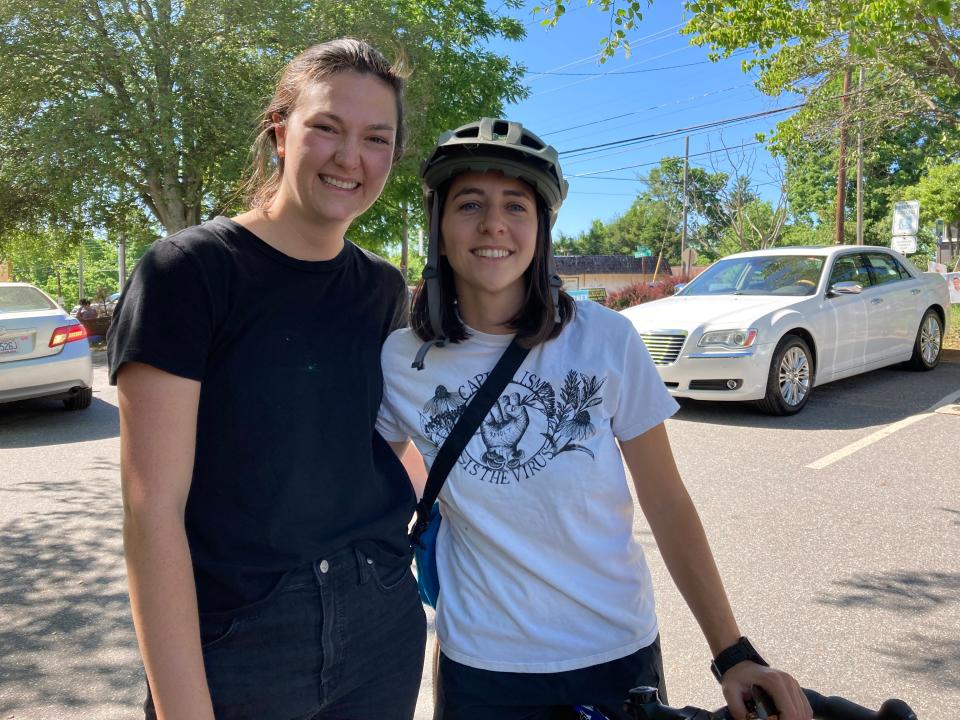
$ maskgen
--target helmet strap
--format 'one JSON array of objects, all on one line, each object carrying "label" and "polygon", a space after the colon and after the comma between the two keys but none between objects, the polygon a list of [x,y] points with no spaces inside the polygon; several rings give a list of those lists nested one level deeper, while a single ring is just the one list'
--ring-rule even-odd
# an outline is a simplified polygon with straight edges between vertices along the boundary
[{"label": "helmet strap", "polygon": [[561,279],[557,271],[552,245],[552,236],[550,226],[550,217],[548,212],[541,212],[540,219],[541,226],[546,228],[545,233],[547,260],[547,269],[548,273],[551,298],[554,310],[554,320],[555,324],[561,323],[559,292],[563,284]]},{"label": "helmet strap", "polygon": [[425,356],[431,347],[444,347],[449,340],[445,335],[441,320],[442,296],[441,298],[442,286],[439,275],[440,255],[440,219],[439,194],[433,190],[429,199],[431,211],[429,222],[430,229],[428,247],[428,258],[422,274],[427,294],[428,312],[433,338],[423,343],[418,351],[412,367],[418,370],[423,370]]}]

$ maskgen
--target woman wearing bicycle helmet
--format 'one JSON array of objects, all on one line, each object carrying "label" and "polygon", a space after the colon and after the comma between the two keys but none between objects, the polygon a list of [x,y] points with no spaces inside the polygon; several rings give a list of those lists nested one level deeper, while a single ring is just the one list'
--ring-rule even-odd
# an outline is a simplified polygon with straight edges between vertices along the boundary
[{"label": "woman wearing bicycle helmet", "polygon": [[676,411],[639,337],[625,317],[594,303],[574,301],[560,289],[551,251],[550,229],[567,191],[555,150],[517,123],[486,118],[443,135],[421,171],[430,226],[429,262],[413,307],[411,328],[393,332],[383,347],[385,390],[378,428],[400,453],[411,438],[429,465],[458,417],[514,337],[531,350],[451,470],[438,499],[443,519],[436,547],[440,588],[436,625],[441,650],[435,719],[551,718],[565,706],[591,703],[617,718],[629,688],[640,685],[664,686],[651,579],[641,549],[632,536],[633,504],[623,467],[624,459],[634,478],[639,500],[669,569],[723,668],[723,689],[735,716],[742,717],[751,684],[759,684],[774,694],[784,720],[810,718],[809,707],[792,677],[754,662],[729,663],[741,636],[727,600],[701,525],[677,471],[663,422]]}]

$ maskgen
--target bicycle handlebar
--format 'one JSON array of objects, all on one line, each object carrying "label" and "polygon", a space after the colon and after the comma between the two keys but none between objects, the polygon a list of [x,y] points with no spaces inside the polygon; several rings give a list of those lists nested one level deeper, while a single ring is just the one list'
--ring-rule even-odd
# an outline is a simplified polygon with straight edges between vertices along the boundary
[{"label": "bicycle handlebar", "polygon": [[[813,711],[814,718],[821,720],[917,720],[916,715],[906,703],[897,699],[891,699],[884,702],[879,711],[874,711],[840,697],[824,696],[812,690],[803,689]],[[691,706],[676,708],[662,705],[655,688],[640,687],[631,690],[627,705],[629,713],[634,720],[731,720],[732,716],[726,707],[712,712],[704,709]],[[777,711],[768,695],[758,687],[754,687],[754,701],[747,701],[748,717],[763,720],[776,717]]]}]

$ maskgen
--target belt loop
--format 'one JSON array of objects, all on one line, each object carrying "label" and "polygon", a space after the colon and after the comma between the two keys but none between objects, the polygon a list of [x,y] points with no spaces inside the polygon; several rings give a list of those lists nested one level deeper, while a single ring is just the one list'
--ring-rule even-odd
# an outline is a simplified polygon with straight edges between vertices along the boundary
[{"label": "belt loop", "polygon": [[375,572],[374,563],[373,559],[366,555],[356,544],[354,547],[354,554],[356,559],[358,579],[358,584],[363,585],[367,583],[371,577],[372,573]]}]

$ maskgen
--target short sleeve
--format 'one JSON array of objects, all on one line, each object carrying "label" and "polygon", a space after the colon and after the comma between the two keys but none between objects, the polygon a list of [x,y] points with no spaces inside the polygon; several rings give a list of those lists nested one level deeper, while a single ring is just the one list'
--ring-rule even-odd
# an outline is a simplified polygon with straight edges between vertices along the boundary
[{"label": "short sleeve", "polygon": [[116,384],[117,371],[125,362],[141,362],[178,376],[200,381],[204,374],[214,333],[213,311],[208,284],[197,262],[174,241],[167,239],[156,242],[139,261],[130,278],[116,309],[108,334],[108,358],[111,384]]},{"label": "short sleeve", "polygon": [[642,340],[631,324],[627,321],[619,401],[611,424],[617,440],[626,441],[635,438],[663,422],[674,414],[679,407],[666,389]]},{"label": "short sleeve", "polygon": [[398,397],[393,384],[399,377],[397,370],[397,364],[400,360],[398,349],[398,333],[393,333],[384,344],[382,351],[381,360],[384,376],[383,394],[376,422],[376,430],[389,442],[402,442],[410,439],[410,433],[406,431],[399,419]]}]

